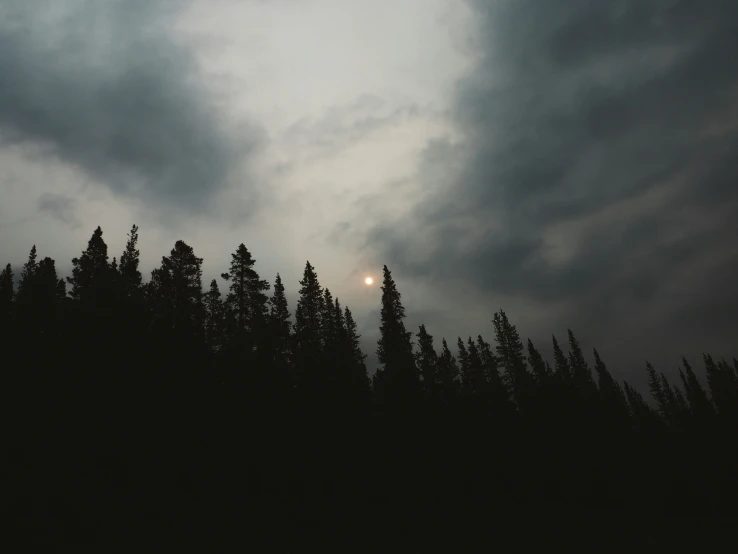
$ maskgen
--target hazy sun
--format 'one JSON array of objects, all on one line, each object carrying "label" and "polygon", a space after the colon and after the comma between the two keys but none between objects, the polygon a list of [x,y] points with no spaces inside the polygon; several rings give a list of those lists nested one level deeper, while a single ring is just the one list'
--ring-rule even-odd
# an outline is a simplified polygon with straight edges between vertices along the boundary
[{"label": "hazy sun", "polygon": [[373,279],[370,277],[366,277],[365,280],[366,285],[371,285],[373,283]]}]

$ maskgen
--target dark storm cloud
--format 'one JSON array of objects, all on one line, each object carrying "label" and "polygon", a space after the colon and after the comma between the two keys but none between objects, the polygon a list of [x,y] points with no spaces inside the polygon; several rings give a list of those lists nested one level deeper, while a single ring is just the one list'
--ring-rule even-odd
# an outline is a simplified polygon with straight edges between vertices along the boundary
[{"label": "dark storm cloud", "polygon": [[192,209],[200,207],[225,184],[236,160],[252,147],[249,140],[236,142],[225,130],[189,50],[172,39],[167,25],[184,3],[137,0],[86,1],[82,0],[8,0],[0,8],[0,140],[44,145],[48,152],[84,170],[122,194],[133,194],[145,199]]},{"label": "dark storm cloud", "polygon": [[[734,271],[738,230],[738,16],[738,2],[674,0],[592,2],[587,0],[524,0],[489,2],[472,2],[480,26],[475,35],[479,63],[457,87],[454,117],[465,137],[462,146],[437,143],[426,154],[426,167],[433,166],[432,185],[409,219],[379,224],[367,244],[380,245],[382,258],[407,274],[476,289],[496,297],[513,296],[541,304],[565,303],[559,318],[571,325],[587,325],[593,334],[611,331],[641,312],[657,313],[669,333],[677,334],[678,316],[697,316],[700,336],[709,337],[719,323],[737,331],[738,292],[727,272]],[[717,257],[708,275],[693,277],[695,266]],[[460,171],[443,170],[458,165]]]}]

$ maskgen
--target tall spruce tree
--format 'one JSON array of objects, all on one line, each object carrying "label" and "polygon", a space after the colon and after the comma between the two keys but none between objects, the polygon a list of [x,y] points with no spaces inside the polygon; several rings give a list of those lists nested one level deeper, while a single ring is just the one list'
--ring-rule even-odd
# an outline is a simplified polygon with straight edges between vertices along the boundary
[{"label": "tall spruce tree", "polygon": [[738,380],[732,369],[724,359],[716,363],[710,354],[703,354],[703,360],[705,365],[706,375],[711,396],[718,413],[722,416],[732,419],[738,415]]},{"label": "tall spruce tree", "polygon": [[461,385],[463,393],[467,395],[471,393],[473,389],[473,378],[471,365],[467,349],[461,337],[457,337],[457,356]]},{"label": "tall spruce tree", "polygon": [[669,414],[669,411],[663,389],[661,380],[651,362],[646,362],[646,371],[648,378],[648,385],[650,394],[656,402],[659,414],[666,420]]},{"label": "tall spruce tree", "polygon": [[170,328],[198,335],[204,319],[204,307],[202,303],[202,259],[196,256],[192,247],[188,245],[182,240],[178,240],[168,256],[163,257],[161,267],[152,271],[152,277],[149,288],[155,316],[160,321],[164,321]]},{"label": "tall spruce tree", "polygon": [[571,372],[568,359],[560,347],[556,338],[553,334],[552,338],[555,367],[555,376],[561,381],[568,384],[571,380]]},{"label": "tall spruce tree", "polygon": [[313,267],[308,261],[305,267],[303,278],[300,282],[301,287],[299,293],[295,315],[294,334],[294,345],[295,365],[299,386],[305,391],[311,387],[317,386],[316,381],[322,360],[322,320],[324,296],[317,275]]},{"label": "tall spruce tree", "polygon": [[212,279],[209,290],[203,297],[205,338],[210,348],[217,352],[221,349],[224,340],[225,326],[225,309],[220,290],[216,280]]},{"label": "tall spruce tree", "polygon": [[121,277],[126,296],[130,298],[139,292],[142,282],[142,276],[139,269],[140,259],[140,253],[137,248],[138,238],[138,226],[134,224],[128,235],[128,239],[124,251],[121,256],[118,271]]},{"label": "tall spruce tree", "polygon": [[9,262],[0,274],[0,324],[3,325],[10,321],[12,304],[15,292],[14,289],[14,277],[11,265]]},{"label": "tall spruce tree", "polygon": [[687,360],[683,357],[682,359],[684,371],[680,370],[680,374],[685,390],[691,413],[696,420],[703,424],[712,418],[714,414],[714,408],[707,395]]},{"label": "tall spruce tree", "polygon": [[595,386],[591,371],[588,364],[585,359],[579,343],[572,330],[567,330],[569,346],[569,366],[572,378],[575,385],[579,390],[581,394],[590,395],[594,392]]},{"label": "tall spruce tree", "polygon": [[72,286],[70,293],[71,297],[92,309],[98,315],[107,311],[109,303],[112,298],[113,270],[108,261],[108,251],[107,246],[102,237],[103,233],[102,229],[98,225],[89,241],[87,247],[82,253],[80,257],[72,260],[73,265],[72,276],[66,279]]},{"label": "tall spruce tree", "polygon": [[499,358],[493,352],[490,343],[486,342],[480,334],[477,338],[477,346],[483,369],[484,379],[487,385],[495,394],[495,401],[503,397],[506,401],[508,397],[508,392],[499,373]]},{"label": "tall spruce tree", "polygon": [[273,289],[273,294],[269,301],[270,309],[269,316],[270,336],[272,340],[272,350],[274,357],[274,362],[278,369],[284,373],[285,385],[288,378],[287,371],[290,359],[291,349],[291,329],[290,314],[284,286],[281,278],[278,272]]},{"label": "tall spruce tree", "polygon": [[496,347],[497,355],[504,372],[504,382],[512,394],[517,404],[521,406],[525,404],[526,398],[529,393],[530,385],[523,345],[515,326],[510,323],[506,314],[502,309],[494,314],[493,323],[495,330]]},{"label": "tall spruce tree", "polygon": [[536,383],[539,388],[545,388],[549,385],[553,376],[549,373],[550,368],[546,363],[540,353],[535,347],[530,338],[527,342],[528,358],[528,363],[532,370]]},{"label": "tall spruce tree", "polygon": [[27,303],[30,299],[34,283],[34,278],[37,268],[37,250],[35,245],[32,245],[27,262],[23,265],[21,273],[21,278],[18,285],[17,298],[19,303],[22,304]]},{"label": "tall spruce tree", "polygon": [[458,384],[459,368],[456,359],[451,352],[444,337],[442,340],[442,349],[437,361],[437,376],[443,400],[447,402],[454,398],[457,392]]},{"label": "tall spruce tree", "polygon": [[351,355],[350,357],[351,361],[352,383],[354,383],[358,391],[366,397],[369,392],[369,380],[365,361],[367,356],[363,352],[360,346],[360,336],[357,330],[357,325],[349,308],[347,306],[344,310],[344,316],[346,339]]},{"label": "tall spruce tree", "polygon": [[416,364],[420,371],[423,381],[423,388],[427,395],[431,395],[435,394],[437,383],[437,366],[438,358],[433,346],[433,336],[427,332],[425,325],[420,325],[418,334],[417,332],[419,350],[415,354],[416,360]]},{"label": "tall spruce tree", "polygon": [[401,296],[392,277],[389,269],[384,265],[383,270],[382,300],[380,334],[377,351],[379,362],[381,366],[379,370],[380,379],[379,384],[384,388],[383,397],[395,406],[414,402],[420,389],[419,375],[415,363],[411,338],[412,332],[406,331],[404,323],[405,310],[401,302]]},{"label": "tall spruce tree", "polygon": [[230,270],[220,275],[223,279],[230,282],[230,291],[226,297],[225,304],[232,314],[236,327],[235,333],[243,340],[245,335],[251,335],[251,344],[255,346],[259,343],[265,331],[268,308],[268,298],[266,293],[270,288],[269,283],[261,278],[253,268],[255,261],[243,242],[232,255]]}]

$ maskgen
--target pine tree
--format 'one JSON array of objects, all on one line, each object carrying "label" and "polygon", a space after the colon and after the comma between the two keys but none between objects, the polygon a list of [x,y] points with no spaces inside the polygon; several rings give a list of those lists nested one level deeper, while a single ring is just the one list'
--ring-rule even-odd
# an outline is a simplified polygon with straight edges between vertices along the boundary
[{"label": "pine tree", "polygon": [[99,225],[95,230],[86,248],[79,257],[72,260],[73,265],[72,276],[66,279],[72,286],[70,294],[73,299],[79,301],[88,306],[97,313],[107,311],[107,305],[111,298],[112,288],[112,269],[108,262],[108,255],[107,246],[102,237],[103,232]]},{"label": "pine tree", "polygon": [[9,321],[11,312],[12,304],[15,292],[14,289],[14,277],[11,266],[9,262],[0,274],[0,324]]},{"label": "pine tree", "polygon": [[205,315],[204,323],[205,333],[205,337],[208,344],[214,351],[219,351],[223,344],[225,327],[225,308],[217,282],[214,278],[210,284],[210,290],[204,295],[203,302]]},{"label": "pine tree", "polygon": [[23,268],[16,298],[19,319],[18,321],[26,338],[31,339],[40,335],[48,338],[55,325],[60,303],[66,292],[57,275],[54,260],[48,257],[36,262],[37,255],[35,245],[29,255],[29,259]]},{"label": "pine tree", "polygon": [[470,372],[470,379],[472,392],[477,393],[482,393],[485,389],[486,381],[479,351],[475,343],[470,336],[467,340],[467,349]]},{"label": "pine tree", "polygon": [[171,251],[169,257],[163,257],[160,268],[153,270],[149,290],[156,318],[166,320],[171,328],[186,331],[192,334],[197,334],[202,325],[204,318],[204,308],[202,302],[202,259],[196,256],[192,247],[179,239]]},{"label": "pine tree", "polygon": [[492,351],[491,345],[483,339],[481,335],[477,336],[477,347],[482,365],[484,379],[488,386],[494,391],[500,393],[496,395],[498,401],[500,395],[507,399],[508,394],[499,373],[499,359]]},{"label": "pine tree", "polygon": [[128,235],[128,239],[123,253],[120,258],[120,263],[118,269],[124,288],[126,296],[130,297],[138,292],[142,283],[142,276],[139,269],[140,259],[140,253],[137,248],[138,238],[138,226],[134,224]]},{"label": "pine tree", "polygon": [[524,405],[530,393],[530,385],[523,345],[515,326],[510,323],[506,314],[502,309],[494,314],[493,323],[495,330],[496,348],[497,356],[503,369],[504,382],[519,407]]},{"label": "pine tree", "polygon": [[595,386],[590,369],[585,359],[579,343],[571,329],[567,330],[570,351],[569,356],[569,366],[573,380],[575,384],[583,394],[591,394],[594,390]]},{"label": "pine tree", "polygon": [[339,333],[338,321],[336,321],[335,306],[331,291],[326,287],[323,291],[323,301],[321,304],[321,313],[320,317],[321,323],[322,347],[326,358],[332,357],[338,345]]},{"label": "pine tree", "polygon": [[356,376],[355,380],[360,388],[364,390],[368,390],[368,382],[366,363],[365,364],[366,357],[360,346],[360,336],[357,331],[357,324],[353,318],[352,313],[347,306],[344,311],[344,317],[346,333],[346,339],[350,348],[353,371]]},{"label": "pine tree", "polygon": [[738,415],[738,380],[732,369],[724,359],[717,363],[713,360],[712,356],[708,354],[704,354],[703,359],[705,366],[708,384],[713,402],[718,412],[722,416],[732,418]]},{"label": "pine tree", "polygon": [[273,341],[272,349],[275,357],[275,364],[286,373],[290,358],[290,350],[291,331],[290,314],[284,286],[279,273],[276,277],[273,290],[273,294],[269,301],[270,307],[269,317],[270,323],[270,335]]},{"label": "pine tree", "polygon": [[648,380],[649,392],[657,404],[659,412],[664,419],[667,419],[669,413],[661,381],[654,368],[650,362],[646,362],[646,372],[648,376]]},{"label": "pine tree", "polygon": [[259,342],[257,335],[264,335],[268,310],[268,298],[266,294],[270,287],[266,280],[262,280],[253,268],[255,261],[246,247],[242,242],[232,256],[230,271],[220,275],[223,279],[230,282],[230,291],[225,300],[226,307],[232,312],[236,326],[236,333],[243,340],[244,335],[250,334],[254,344]]},{"label": "pine tree", "polygon": [[685,390],[691,413],[697,421],[704,423],[712,418],[714,414],[714,409],[704,390],[687,360],[683,356],[682,360],[685,371],[680,370],[680,374]]},{"label": "pine tree", "polygon": [[316,387],[322,359],[322,345],[321,341],[322,333],[323,293],[315,270],[308,261],[301,281],[295,316],[294,333],[293,338],[296,370],[300,387],[306,391],[311,387]]},{"label": "pine tree", "polygon": [[445,337],[442,341],[442,349],[437,361],[437,376],[443,398],[447,401],[451,400],[456,394],[458,387],[459,368],[455,358],[452,354],[448,346]]},{"label": "pine tree", "polygon": [[568,383],[571,379],[571,373],[568,359],[561,349],[555,336],[552,335],[553,348],[555,365],[555,375],[561,382]]},{"label": "pine tree", "polygon": [[18,288],[17,297],[19,303],[27,303],[32,293],[33,281],[37,267],[36,257],[37,259],[37,250],[34,244],[29,254],[28,260],[24,265],[21,272],[21,277]]},{"label": "pine tree", "polygon": [[470,394],[473,389],[473,381],[472,370],[467,349],[461,337],[457,337],[457,357],[461,381],[462,391],[466,394]]},{"label": "pine tree", "polygon": [[435,394],[437,384],[437,355],[434,349],[433,340],[433,336],[427,332],[425,325],[419,325],[419,331],[417,334],[419,351],[415,353],[417,367],[419,368],[423,381],[423,387],[427,395],[431,395]]},{"label": "pine tree", "polygon": [[530,339],[527,340],[528,362],[532,370],[536,383],[539,388],[544,388],[549,385],[553,377],[550,373],[550,368],[543,359],[543,358]]},{"label": "pine tree", "polygon": [[420,388],[420,381],[413,354],[413,348],[411,338],[412,332],[406,331],[403,320],[406,316],[399,292],[389,270],[385,264],[383,269],[384,275],[382,290],[382,299],[380,337],[377,350],[379,363],[381,364],[380,383],[384,388],[383,397],[395,406],[411,403],[415,400]]},{"label": "pine tree", "polygon": [[613,419],[626,414],[628,410],[627,400],[624,391],[618,382],[612,377],[605,364],[602,360],[596,348],[593,350],[595,362],[595,368],[598,378],[598,389],[605,408],[612,415]]}]

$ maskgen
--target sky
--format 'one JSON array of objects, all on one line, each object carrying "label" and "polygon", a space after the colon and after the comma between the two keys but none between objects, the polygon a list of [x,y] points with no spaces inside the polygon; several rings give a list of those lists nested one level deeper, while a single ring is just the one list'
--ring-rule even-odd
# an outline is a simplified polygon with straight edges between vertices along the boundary
[{"label": "sky", "polygon": [[437,341],[480,334],[492,341],[491,315],[503,308],[522,334],[550,356],[551,333],[563,340],[571,327],[587,351],[596,346],[616,377],[642,384],[646,358],[672,376],[683,354],[697,361],[703,351],[726,357],[738,354],[738,56],[738,4],[732,0],[611,0],[402,0],[0,0],[0,261],[12,263],[17,274],[33,244],[65,274],[99,224],[112,256],[120,254],[132,223],[139,224],[143,271],[146,276],[181,238],[204,260],[204,286],[226,269],[230,255],[242,241],[252,253],[263,279],[281,273],[293,310],[306,259],[316,268],[321,283],[355,313],[372,373],[376,363],[381,271],[386,263],[402,292],[410,331],[423,322]]}]

